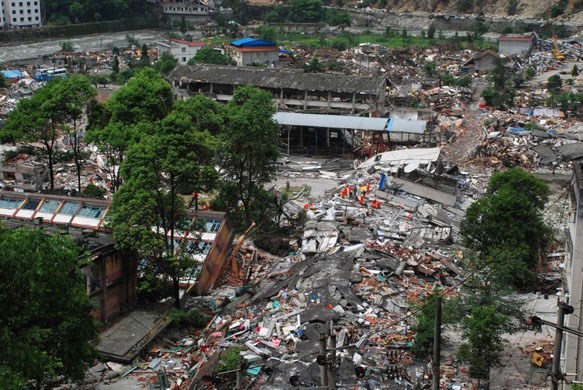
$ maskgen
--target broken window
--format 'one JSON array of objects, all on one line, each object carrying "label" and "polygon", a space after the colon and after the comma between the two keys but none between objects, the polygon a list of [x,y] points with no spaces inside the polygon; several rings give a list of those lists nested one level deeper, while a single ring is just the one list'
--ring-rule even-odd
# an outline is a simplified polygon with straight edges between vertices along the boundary
[{"label": "broken window", "polygon": [[67,215],[74,215],[79,206],[79,203],[75,202],[66,202],[60,209],[58,214]]},{"label": "broken window", "polygon": [[59,206],[60,202],[56,200],[45,200],[40,210],[40,212],[44,213],[53,214]]},{"label": "broken window", "polygon": [[102,216],[105,210],[103,207],[97,207],[89,206],[85,206],[84,205],[76,216],[79,217],[84,217],[89,218],[100,219]]}]

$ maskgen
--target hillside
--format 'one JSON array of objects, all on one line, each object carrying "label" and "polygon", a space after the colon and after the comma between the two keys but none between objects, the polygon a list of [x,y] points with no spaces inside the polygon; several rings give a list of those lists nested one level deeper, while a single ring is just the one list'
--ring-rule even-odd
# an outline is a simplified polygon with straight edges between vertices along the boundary
[{"label": "hillside", "polygon": [[[435,13],[452,15],[473,14],[478,14],[482,13],[487,16],[512,16],[520,18],[551,18],[557,21],[563,21],[583,22],[583,0],[553,0],[549,1],[533,0],[491,0],[486,2],[473,0],[344,0],[323,1],[331,5],[341,5],[345,7],[362,7],[367,5],[374,10],[386,10],[386,12],[413,13]],[[247,0],[250,5],[264,5],[285,4],[287,1],[269,0]]]}]

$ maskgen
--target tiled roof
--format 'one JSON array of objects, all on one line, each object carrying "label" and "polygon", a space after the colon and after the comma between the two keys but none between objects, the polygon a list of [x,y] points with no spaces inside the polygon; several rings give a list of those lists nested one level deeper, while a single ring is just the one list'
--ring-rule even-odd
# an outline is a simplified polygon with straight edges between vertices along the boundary
[{"label": "tiled roof", "polygon": [[305,73],[301,71],[285,70],[274,68],[259,68],[209,65],[204,64],[190,66],[180,65],[169,74],[168,79],[177,81],[181,80],[228,85],[250,85],[262,88],[267,88],[318,91],[328,91],[342,93],[366,94],[379,96],[384,92],[386,77],[367,77],[339,74],[313,73]]}]

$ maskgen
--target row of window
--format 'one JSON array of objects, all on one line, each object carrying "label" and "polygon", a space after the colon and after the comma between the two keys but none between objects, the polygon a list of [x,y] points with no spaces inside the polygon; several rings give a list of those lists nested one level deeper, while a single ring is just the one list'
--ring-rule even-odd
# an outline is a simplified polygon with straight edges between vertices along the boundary
[{"label": "row of window", "polygon": [[[37,16],[33,18],[35,19],[31,18],[33,17],[29,17],[26,19],[30,22],[33,21],[33,20],[38,22],[39,21],[39,17]],[[18,22],[18,18],[13,17],[12,20],[13,24],[14,23]],[[20,17],[20,22],[25,22],[25,17]]]},{"label": "row of window", "polygon": [[[24,2],[19,2],[18,5],[19,7],[23,7],[24,6]],[[32,5],[37,6],[38,6],[38,1],[34,1],[33,3],[32,1]],[[16,2],[12,2],[11,5],[11,7],[15,7],[16,6]],[[26,6],[31,6],[31,3],[29,0],[27,3],[26,1]],[[3,1],[2,4],[3,5],[4,5]]]},{"label": "row of window", "polygon": [[206,11],[206,9],[204,8],[184,7],[173,7],[167,6],[166,8],[165,6],[165,11],[177,11],[196,12],[196,11],[201,12]]},{"label": "row of window", "polygon": [[[27,14],[31,14],[32,13],[30,9],[28,9],[27,12]],[[39,11],[40,10],[36,9],[34,11],[35,14],[39,13]],[[16,10],[12,10],[12,14],[14,15],[16,14]],[[24,14],[24,10],[20,10],[19,14]],[[2,14],[5,14],[5,10],[3,8],[2,10]]]}]

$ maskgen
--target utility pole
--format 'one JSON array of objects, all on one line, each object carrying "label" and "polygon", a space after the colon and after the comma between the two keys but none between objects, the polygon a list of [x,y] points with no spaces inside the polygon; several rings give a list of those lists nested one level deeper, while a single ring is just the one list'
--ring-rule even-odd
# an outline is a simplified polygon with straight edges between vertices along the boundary
[{"label": "utility pole", "polygon": [[328,385],[329,390],[336,390],[336,336],[332,327],[330,329],[330,334],[328,338],[329,345],[330,349],[330,368],[328,372],[329,376]]},{"label": "utility pole", "polygon": [[564,302],[558,302],[558,309],[556,329],[554,344],[553,349],[552,372],[552,390],[558,390],[560,382],[562,382],[561,363],[561,351],[563,338],[564,324],[565,315],[573,313],[573,307],[569,306]]},{"label": "utility pole", "polygon": [[[320,386],[324,387],[328,385],[327,371],[326,362],[321,362],[324,364],[320,364],[319,368],[320,372],[320,382],[321,380]],[[326,349],[326,345],[327,339],[326,333],[320,333],[319,344],[321,357],[323,355],[325,359],[327,353]]]},{"label": "utility pole", "polygon": [[440,390],[440,353],[441,331],[441,296],[436,292],[435,301],[435,317],[434,332],[433,353],[434,351],[432,370],[433,368],[433,390]]}]

